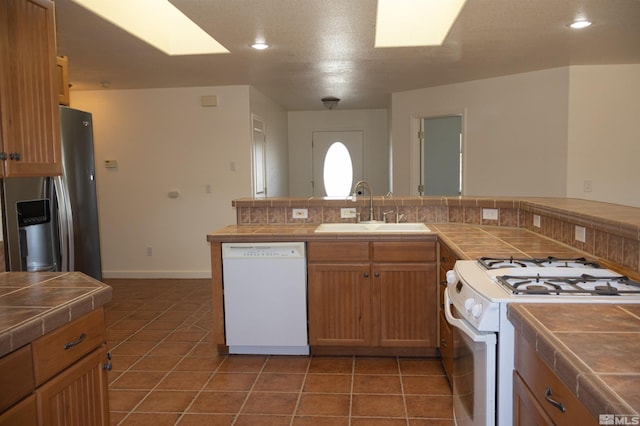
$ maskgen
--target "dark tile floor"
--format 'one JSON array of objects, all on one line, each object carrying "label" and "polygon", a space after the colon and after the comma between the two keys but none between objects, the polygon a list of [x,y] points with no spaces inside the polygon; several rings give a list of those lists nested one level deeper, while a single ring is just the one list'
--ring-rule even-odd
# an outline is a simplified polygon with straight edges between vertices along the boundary
[{"label": "dark tile floor", "polygon": [[106,308],[108,341],[113,357],[113,370],[109,373],[111,425],[258,425],[262,426],[277,425],[385,425],[453,425],[451,391],[438,359],[420,358],[312,357],[267,356],[219,356],[215,351],[210,330],[212,322],[210,280],[105,280],[114,289],[113,298]]}]

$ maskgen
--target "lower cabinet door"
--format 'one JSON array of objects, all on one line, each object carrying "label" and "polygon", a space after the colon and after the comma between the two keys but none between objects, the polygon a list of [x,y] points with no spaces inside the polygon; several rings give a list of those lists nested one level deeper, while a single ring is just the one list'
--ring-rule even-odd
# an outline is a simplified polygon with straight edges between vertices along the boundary
[{"label": "lower cabinet door", "polygon": [[30,395],[30,396],[21,401],[0,415],[0,426],[32,425],[37,425],[37,419],[35,395]]},{"label": "lower cabinet door", "polygon": [[308,303],[309,325],[309,345],[328,346],[372,346],[371,301],[371,281],[369,264],[310,264],[308,266]]},{"label": "lower cabinet door", "polygon": [[36,396],[39,426],[58,425],[75,426],[96,425],[109,426],[108,390],[107,371],[103,369],[103,365],[106,361],[106,344],[102,346],[89,354],[53,378],[36,390]]},{"label": "lower cabinet door", "polygon": [[555,425],[537,401],[518,373],[514,371],[513,375],[514,397],[514,426],[550,426]]},{"label": "lower cabinet door", "polygon": [[394,347],[415,347],[435,349],[438,345],[436,339],[437,332],[436,275],[434,263],[373,263],[374,284],[373,291],[373,307],[377,320],[374,335],[379,336],[379,346]]}]

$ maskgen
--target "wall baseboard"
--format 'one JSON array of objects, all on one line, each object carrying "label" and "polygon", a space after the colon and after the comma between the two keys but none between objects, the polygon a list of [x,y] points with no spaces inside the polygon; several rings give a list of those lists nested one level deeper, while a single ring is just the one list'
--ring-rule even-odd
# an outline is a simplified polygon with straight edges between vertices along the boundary
[{"label": "wall baseboard", "polygon": [[146,271],[132,270],[130,271],[103,271],[103,278],[108,279],[211,279],[211,271]]}]

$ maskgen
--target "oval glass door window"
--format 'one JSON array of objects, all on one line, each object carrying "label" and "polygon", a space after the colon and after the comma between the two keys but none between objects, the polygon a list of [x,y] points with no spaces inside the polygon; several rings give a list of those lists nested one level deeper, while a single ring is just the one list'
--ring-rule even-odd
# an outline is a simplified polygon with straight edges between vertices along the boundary
[{"label": "oval glass door window", "polygon": [[346,197],[350,194],[353,178],[353,170],[352,159],[346,146],[341,142],[334,142],[327,151],[324,162],[323,171],[323,178],[326,195],[330,197]]}]

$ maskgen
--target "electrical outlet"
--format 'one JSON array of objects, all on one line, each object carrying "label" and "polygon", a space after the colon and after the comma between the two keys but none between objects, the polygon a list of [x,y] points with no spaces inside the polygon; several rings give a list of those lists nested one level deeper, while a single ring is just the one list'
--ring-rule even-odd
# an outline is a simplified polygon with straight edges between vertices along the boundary
[{"label": "electrical outlet", "polygon": [[356,208],[341,208],[340,211],[340,217],[344,219],[349,218],[356,218]]},{"label": "electrical outlet", "polygon": [[534,214],[533,217],[533,226],[539,228],[541,228],[541,219],[540,215]]},{"label": "electrical outlet", "polygon": [[147,246],[146,249],[146,256],[152,256],[152,248],[151,246]]},{"label": "electrical outlet", "polygon": [[498,220],[498,209],[490,208],[483,208],[482,211],[482,219],[487,220]]},{"label": "electrical outlet", "polygon": [[292,217],[295,219],[307,219],[308,217],[308,209],[304,208],[296,208],[292,209]]},{"label": "electrical outlet", "polygon": [[584,180],[583,187],[583,191],[586,192],[592,192],[592,180]]},{"label": "electrical outlet", "polygon": [[575,240],[585,243],[586,241],[586,228],[581,226],[575,226]]}]

